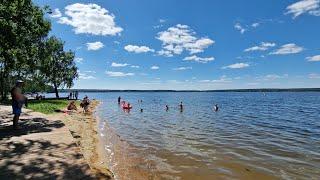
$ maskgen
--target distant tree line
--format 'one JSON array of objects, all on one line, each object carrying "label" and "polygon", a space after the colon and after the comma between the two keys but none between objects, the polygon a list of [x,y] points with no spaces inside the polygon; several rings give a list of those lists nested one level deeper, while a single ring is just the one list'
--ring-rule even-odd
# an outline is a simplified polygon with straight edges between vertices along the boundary
[{"label": "distant tree line", "polygon": [[[72,89],[72,91],[85,92],[320,92],[320,88],[286,88],[282,89],[272,88],[265,88],[261,89],[234,89],[214,90],[129,90],[131,89],[125,90],[120,90],[102,89]],[[60,92],[70,92],[70,90],[60,90]]]},{"label": "distant tree line", "polygon": [[74,61],[75,54],[71,51],[64,51],[64,42],[58,38],[53,36],[49,37],[49,32],[51,29],[51,22],[43,16],[46,14],[50,14],[52,10],[47,6],[42,8],[37,6],[30,0],[0,0],[0,92],[1,99],[6,99],[12,86],[13,86],[16,80],[20,79],[25,81],[25,89],[29,92],[34,92],[50,90],[54,90],[56,94],[56,97],[59,97],[58,90],[60,88],[69,88],[73,86],[73,80],[78,77],[77,68]]}]

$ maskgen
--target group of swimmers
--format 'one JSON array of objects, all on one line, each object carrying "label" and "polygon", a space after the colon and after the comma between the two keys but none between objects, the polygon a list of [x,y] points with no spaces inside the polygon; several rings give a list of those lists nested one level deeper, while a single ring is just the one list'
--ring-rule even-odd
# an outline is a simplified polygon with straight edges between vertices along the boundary
[{"label": "group of swimmers", "polygon": [[[121,103],[122,108],[125,110],[130,110],[132,107],[129,102],[121,101],[121,97],[119,95],[118,100],[118,104],[120,105]],[[183,102],[180,102],[179,107],[180,112],[183,112],[184,108]],[[218,103],[217,105],[216,103],[213,107],[213,111],[217,112],[219,109]],[[167,105],[165,105],[165,110],[168,111],[169,111],[169,106]],[[143,112],[143,110],[144,109],[140,108],[140,112]],[[139,103],[142,103],[142,100],[138,100]]]}]

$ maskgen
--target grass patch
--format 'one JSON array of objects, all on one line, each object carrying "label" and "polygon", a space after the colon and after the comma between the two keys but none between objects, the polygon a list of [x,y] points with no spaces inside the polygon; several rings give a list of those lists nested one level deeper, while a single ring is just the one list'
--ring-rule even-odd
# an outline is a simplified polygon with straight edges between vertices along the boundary
[{"label": "grass patch", "polygon": [[66,108],[69,103],[69,101],[67,100],[39,100],[37,101],[30,101],[28,104],[28,109],[46,114],[50,114],[55,113],[55,110],[62,109]]}]

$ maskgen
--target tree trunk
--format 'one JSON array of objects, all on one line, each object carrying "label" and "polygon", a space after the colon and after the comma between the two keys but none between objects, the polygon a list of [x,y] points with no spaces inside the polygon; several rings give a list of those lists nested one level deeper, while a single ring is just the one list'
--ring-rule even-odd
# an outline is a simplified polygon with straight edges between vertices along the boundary
[{"label": "tree trunk", "polygon": [[56,97],[57,98],[59,98],[58,89],[57,85],[55,83],[54,85],[54,89]]},{"label": "tree trunk", "polygon": [[1,88],[1,100],[7,100],[8,96],[8,90],[9,92],[8,88],[9,82],[8,77],[5,72],[2,72],[1,75],[0,79],[1,78],[0,82],[1,80],[0,84]]}]

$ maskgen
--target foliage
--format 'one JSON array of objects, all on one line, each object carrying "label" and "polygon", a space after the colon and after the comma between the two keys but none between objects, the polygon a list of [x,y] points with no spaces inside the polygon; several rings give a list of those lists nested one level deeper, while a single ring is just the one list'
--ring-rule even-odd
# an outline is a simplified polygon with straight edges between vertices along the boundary
[{"label": "foliage", "polygon": [[0,7],[0,85],[2,98],[7,93],[14,78],[13,77],[17,78],[26,77],[34,71],[35,63],[37,62],[39,53],[39,47],[41,47],[41,41],[47,36],[51,26],[50,22],[43,18],[44,10],[34,5],[31,0],[1,0]]},{"label": "foliage", "polygon": [[47,39],[44,46],[42,62],[40,68],[41,74],[43,74],[45,81],[49,84],[53,85],[54,89],[55,89],[56,97],[59,97],[58,92],[58,88],[65,87],[65,86],[69,88],[73,85],[73,79],[78,78],[77,68],[74,61],[74,53],[70,51],[67,52],[63,50],[63,45],[64,45],[62,41],[55,37],[51,37]]},{"label": "foliage", "polygon": [[[41,8],[33,4],[32,0],[0,0],[0,91],[2,99],[6,99],[9,91],[17,79],[21,79],[27,82],[31,82],[33,83],[27,86],[27,91],[33,91],[46,90],[51,85],[57,87],[71,87],[73,79],[77,77],[76,70],[73,60],[74,56],[74,52],[63,52],[63,43],[55,37],[48,38],[48,34],[51,29],[51,25],[50,21],[44,18],[45,13],[50,13],[50,9],[47,7]],[[50,70],[51,75],[45,70]],[[50,51],[44,51],[49,47]],[[56,45],[57,49],[51,47]],[[54,73],[58,74],[53,77]]]}]

